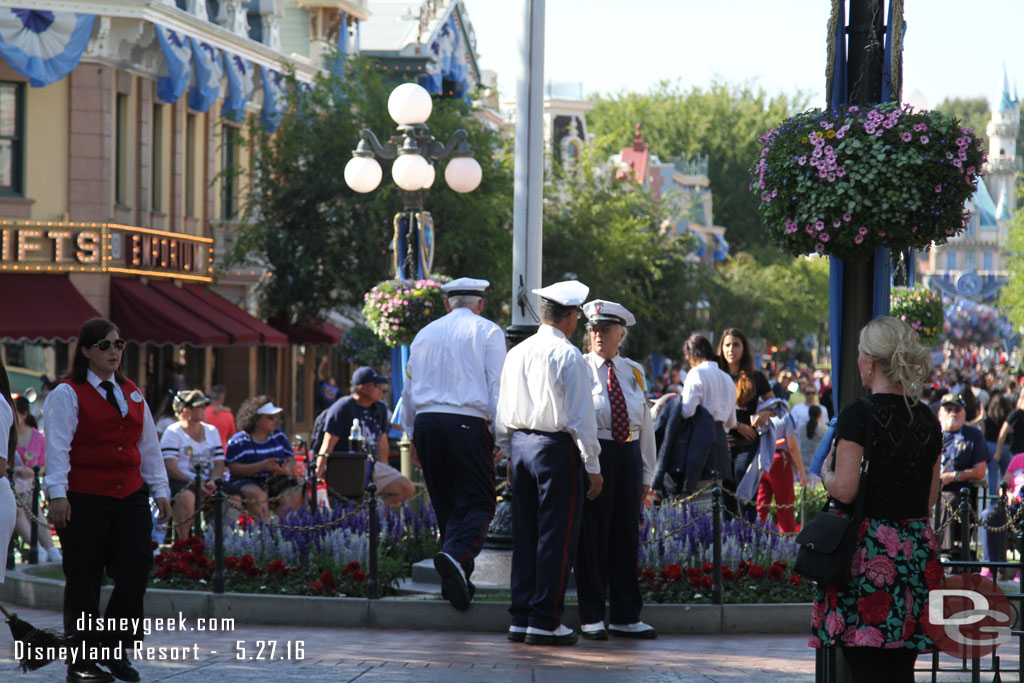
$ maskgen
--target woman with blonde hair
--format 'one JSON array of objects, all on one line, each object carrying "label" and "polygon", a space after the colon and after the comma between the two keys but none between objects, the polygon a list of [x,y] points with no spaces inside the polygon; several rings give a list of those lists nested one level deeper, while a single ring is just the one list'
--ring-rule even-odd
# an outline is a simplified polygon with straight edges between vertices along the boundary
[{"label": "woman with blonde hair", "polygon": [[[858,361],[861,383],[872,395],[846,404],[838,416],[836,448],[826,460],[822,472],[823,484],[845,515],[853,516],[865,453],[870,464],[865,473],[864,517],[847,584],[818,586],[812,613],[810,646],[842,646],[854,681],[913,681],[913,669],[918,651],[935,648],[919,622],[928,603],[929,590],[936,588],[943,577],[936,540],[927,515],[938,497],[942,438],[937,416],[919,398],[930,369],[930,355],[907,324],[891,317],[880,317],[867,324],[860,332]],[[871,433],[871,444],[866,444],[865,433]]]}]

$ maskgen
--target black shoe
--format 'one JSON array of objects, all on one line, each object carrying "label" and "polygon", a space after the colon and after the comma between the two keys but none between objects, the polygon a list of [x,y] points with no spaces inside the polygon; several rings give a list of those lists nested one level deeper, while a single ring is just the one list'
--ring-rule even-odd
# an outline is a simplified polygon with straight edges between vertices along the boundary
[{"label": "black shoe", "polygon": [[442,580],[442,594],[456,609],[465,610],[469,607],[471,598],[467,582],[460,567],[451,556],[441,551],[434,558],[434,566]]},{"label": "black shoe", "polygon": [[139,681],[141,677],[138,671],[126,657],[121,659],[104,661],[103,665],[107,667],[116,679],[133,683]]},{"label": "black shoe", "polygon": [[529,633],[525,634],[524,643],[532,645],[563,646],[576,645],[579,637],[577,632],[573,631],[564,635],[553,635],[533,633]]},{"label": "black shoe", "polygon": [[522,643],[526,640],[526,635],[525,631],[514,631],[510,630],[507,634],[507,639],[511,642],[518,643]]},{"label": "black shoe", "polygon": [[580,636],[586,639],[593,640],[607,641],[609,638],[608,631],[604,628],[593,631],[580,630]]},{"label": "black shoe", "polygon": [[67,679],[68,683],[113,683],[114,677],[101,669],[93,662],[80,662],[67,665]]}]

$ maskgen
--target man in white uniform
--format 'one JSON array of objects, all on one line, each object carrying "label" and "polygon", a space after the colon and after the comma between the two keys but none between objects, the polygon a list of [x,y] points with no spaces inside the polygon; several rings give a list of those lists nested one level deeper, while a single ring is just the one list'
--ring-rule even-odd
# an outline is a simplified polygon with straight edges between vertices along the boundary
[{"label": "man in white uniform", "polygon": [[577,633],[561,624],[568,573],[576,554],[583,498],[596,499],[603,484],[598,457],[600,452],[590,378],[582,352],[567,340],[575,331],[589,287],[573,279],[533,291],[541,297],[540,310],[541,325],[538,332],[509,351],[502,373],[496,420],[497,446],[511,457],[509,476],[512,487],[513,548],[509,640],[536,645],[572,645],[578,641]]},{"label": "man in white uniform", "polygon": [[416,336],[411,346],[402,398],[402,425],[414,444],[441,531],[442,551],[435,556],[434,565],[442,579],[442,593],[458,609],[467,609],[475,591],[469,580],[495,510],[493,440],[490,427],[498,398],[500,376],[506,353],[504,335],[499,326],[481,316],[488,281],[463,277],[442,285],[448,314],[424,327]]}]

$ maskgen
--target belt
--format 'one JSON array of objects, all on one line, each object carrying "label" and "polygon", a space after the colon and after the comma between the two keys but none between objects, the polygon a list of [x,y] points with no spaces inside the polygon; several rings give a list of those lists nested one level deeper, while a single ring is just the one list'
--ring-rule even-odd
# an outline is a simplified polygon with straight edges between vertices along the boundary
[{"label": "belt", "polygon": [[[596,431],[598,439],[614,440],[611,430],[604,429],[600,429]],[[630,430],[628,437],[625,442],[631,442],[639,439],[640,430]]]}]

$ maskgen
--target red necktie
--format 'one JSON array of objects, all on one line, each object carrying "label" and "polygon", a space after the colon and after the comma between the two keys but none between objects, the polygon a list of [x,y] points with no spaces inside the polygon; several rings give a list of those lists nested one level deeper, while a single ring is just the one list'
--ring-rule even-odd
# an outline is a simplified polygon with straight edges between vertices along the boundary
[{"label": "red necktie", "polygon": [[614,371],[614,367],[611,360],[606,360],[605,364],[608,368],[608,377],[607,382],[611,414],[611,431],[613,439],[621,444],[627,442],[629,435],[629,423],[628,412],[623,393]]}]

